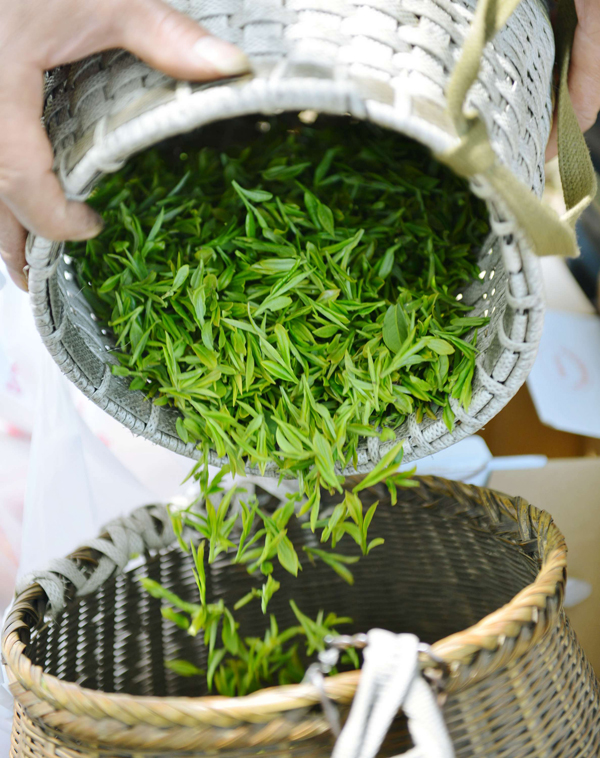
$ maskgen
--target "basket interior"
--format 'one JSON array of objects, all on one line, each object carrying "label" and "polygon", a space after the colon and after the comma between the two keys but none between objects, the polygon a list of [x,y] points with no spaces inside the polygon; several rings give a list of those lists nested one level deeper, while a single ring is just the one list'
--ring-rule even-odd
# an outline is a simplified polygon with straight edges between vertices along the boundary
[{"label": "basket interior", "polygon": [[[309,564],[301,545],[318,546],[316,535],[292,521],[288,533],[298,549],[303,568],[297,579],[279,569],[274,575],[283,585],[269,603],[269,612],[275,614],[281,628],[296,623],[288,602],[292,597],[303,612],[314,618],[319,610],[352,617],[354,624],[338,629],[342,632],[365,632],[376,626],[398,632],[411,632],[430,643],[464,629],[510,601],[513,596],[535,579],[539,561],[523,549],[505,529],[495,535],[484,517],[467,517],[454,499],[444,495],[424,504],[421,489],[406,491],[398,505],[392,508],[384,491],[365,493],[365,505],[379,495],[380,505],[369,531],[372,537],[383,536],[386,542],[352,567],[356,584],[349,586],[323,563]],[[184,678],[165,668],[164,659],[183,658],[205,667],[206,653],[201,636],[194,638],[160,616],[160,602],[147,594],[136,579],[140,574],[153,578],[186,599],[197,603],[197,591],[188,557],[175,547],[147,557],[143,564],[109,580],[98,593],[72,601],[55,621],[47,621],[32,633],[28,656],[48,673],[95,690],[157,696],[202,696],[204,678]],[[207,567],[208,601],[223,598],[228,608],[260,581],[249,576],[243,566],[228,565],[226,557]],[[235,613],[244,636],[263,635],[267,625],[257,600]],[[358,547],[346,536],[335,550],[350,555],[358,554]],[[262,507],[276,507],[278,501],[265,493]]]},{"label": "basket interior", "polygon": [[[261,135],[270,130],[273,124],[283,121],[287,129],[294,129],[302,126],[301,115],[295,112],[285,112],[275,116],[256,114],[229,119],[206,125],[189,134],[179,135],[154,146],[166,158],[177,164],[179,155],[200,145],[226,151],[228,146],[260,144]],[[467,283],[455,293],[473,309],[468,315],[489,317],[492,324],[497,320],[496,310],[504,311],[504,292],[506,275],[497,244],[493,239],[482,237],[480,249],[472,251],[481,269],[480,278]],[[88,320],[86,326],[95,332],[97,346],[109,353],[115,348],[111,329],[108,325],[100,323],[94,314],[90,312],[95,298],[85,281],[78,281],[76,275],[74,285],[78,293],[85,293],[89,304],[85,309]],[[318,128],[333,127],[339,131],[341,140],[346,130],[351,130],[360,121],[350,117],[329,116],[325,114],[319,114],[316,122],[312,126]],[[73,304],[67,283],[73,280],[72,270],[64,269],[57,282],[58,286],[54,293],[56,304],[67,295]],[[430,163],[430,171],[452,173],[449,168],[443,167],[432,155]],[[478,331],[478,349],[487,346],[488,328]],[[487,219],[489,215],[485,203],[481,202],[479,209],[480,216]],[[411,142],[409,137],[398,133],[398,139]],[[78,304],[87,302],[82,297]],[[455,212],[461,212],[458,204]],[[66,249],[68,255],[69,249],[68,243]]]},{"label": "basket interior", "polygon": [[[103,408],[127,425],[137,434],[148,436],[154,441],[184,455],[197,458],[198,452],[194,444],[183,444],[175,427],[179,412],[173,408],[153,406],[141,391],[129,391],[129,379],[110,375],[109,366],[116,361],[111,354],[116,348],[111,328],[99,320],[94,310],[94,297],[84,281],[79,281],[76,264],[68,255],[61,260],[57,274],[49,282],[49,295],[55,322],[62,324],[62,343],[68,355],[73,357],[79,367],[73,378],[81,389]],[[497,339],[500,321],[508,318],[506,300],[507,272],[503,263],[500,240],[489,236],[474,253],[481,271],[480,276],[467,283],[455,294],[473,309],[466,315],[490,317],[490,325],[477,331],[477,347],[486,361],[486,371],[494,370],[494,381],[506,382],[519,358],[517,353],[506,354]],[[255,142],[274,119],[283,120],[290,129],[300,124],[297,113],[283,113],[276,116],[253,115],[229,119],[208,125],[192,133],[167,140],[158,147],[161,151],[175,158],[187,148],[200,144],[218,148]],[[441,418],[441,408],[434,418],[426,418],[417,424],[425,436],[421,438],[407,421],[398,432],[398,438],[406,439],[405,461],[412,460],[430,452],[424,440],[438,440],[441,448],[470,433],[472,420],[490,403],[492,396],[475,378],[473,397],[468,413],[470,423],[463,425],[465,411],[456,407],[456,429],[450,434]],[[333,125],[341,131],[352,129],[357,121],[349,117],[328,116],[321,114],[316,124]],[[514,324],[516,332],[505,323],[504,329],[519,341],[525,339],[527,316],[518,315]],[[366,445],[362,442],[358,471],[369,470],[372,466],[367,457]],[[489,213],[481,202],[481,216],[486,217]],[[276,475],[275,466],[268,468],[269,475]],[[151,420],[154,410],[157,414],[156,424]],[[210,461],[215,465],[223,464],[216,458]],[[432,164],[440,165],[432,158]]]}]

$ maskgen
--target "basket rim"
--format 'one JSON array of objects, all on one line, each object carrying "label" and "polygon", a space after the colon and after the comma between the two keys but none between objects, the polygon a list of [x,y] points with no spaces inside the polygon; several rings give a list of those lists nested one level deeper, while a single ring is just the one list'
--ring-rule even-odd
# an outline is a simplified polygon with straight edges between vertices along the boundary
[{"label": "basket rim", "polygon": [[[102,174],[120,167],[129,157],[164,140],[220,120],[252,114],[313,109],[328,115],[350,115],[413,138],[439,155],[460,144],[442,104],[411,91],[397,90],[380,81],[270,75],[267,79],[259,75],[198,85],[183,83],[150,91],[116,113],[106,116],[58,159],[61,177],[69,198],[84,199]],[[505,306],[528,316],[527,332],[514,342],[499,321],[497,337],[502,348],[490,369],[484,366],[484,353],[477,359],[476,378],[482,397],[465,412],[456,399],[449,399],[457,421],[451,432],[439,418],[418,423],[413,413],[397,431],[395,441],[378,444],[376,438],[360,442],[358,473],[368,472],[397,441],[404,440],[404,458],[407,463],[437,452],[476,432],[505,405],[522,385],[533,364],[540,340],[544,306],[540,283],[540,265],[520,227],[503,208],[503,200],[481,174],[471,178],[477,194],[501,208],[504,221],[489,213],[493,237],[497,238],[507,273]],[[59,324],[50,299],[49,283],[61,264],[64,244],[29,235],[27,246],[30,290],[35,321],[43,341],[60,368],[91,400],[137,434],[173,451],[194,459],[198,454],[193,443],[184,444],[174,432],[160,428],[159,420],[177,411],[148,403],[149,417],[143,420],[117,402],[107,388],[121,389],[124,380],[112,376],[108,362],[100,385],[92,383],[63,341],[64,330],[71,321],[66,297]],[[494,367],[507,352],[517,358],[505,379],[494,379]],[[514,260],[509,270],[505,255],[516,256],[523,281],[519,295],[512,291],[510,278],[515,272]],[[515,237],[515,251],[505,254],[505,238]],[[221,467],[224,461],[211,452],[210,464]],[[265,474],[276,477],[282,472],[275,466],[269,466]],[[351,464],[342,474],[356,473]]]},{"label": "basket rim", "polygon": [[[418,477],[421,493],[435,497],[450,496],[464,509],[454,515],[463,515],[475,505],[478,517],[485,516],[491,528],[504,517],[514,522],[516,532],[524,542],[537,541],[541,566],[535,580],[514,596],[511,601],[469,628],[438,641],[431,646],[432,653],[448,666],[447,693],[456,692],[506,665],[509,660],[522,656],[542,639],[561,611],[566,577],[567,551],[564,537],[548,513],[538,509],[519,497],[513,497],[488,489],[432,477]],[[136,696],[123,693],[106,693],[86,688],[45,673],[41,666],[34,665],[25,653],[29,631],[43,617],[47,596],[40,585],[33,583],[20,593],[7,617],[2,640],[2,651],[14,694],[18,697],[28,690],[25,706],[41,701],[55,709],[71,714],[70,720],[86,717],[96,720],[109,719],[128,726],[141,725],[165,727],[233,727],[274,721],[289,711],[319,705],[322,693],[314,685],[305,683],[270,687],[246,696],[234,698],[221,696],[183,697]],[[324,685],[327,696],[341,705],[351,702],[360,678],[359,669],[326,678]],[[437,665],[426,657],[421,660],[422,669],[431,669]],[[79,557],[87,551],[88,558],[94,560],[87,547],[75,552]],[[479,671],[473,672],[469,666],[479,658]],[[299,725],[289,724],[288,731],[293,732]]]}]

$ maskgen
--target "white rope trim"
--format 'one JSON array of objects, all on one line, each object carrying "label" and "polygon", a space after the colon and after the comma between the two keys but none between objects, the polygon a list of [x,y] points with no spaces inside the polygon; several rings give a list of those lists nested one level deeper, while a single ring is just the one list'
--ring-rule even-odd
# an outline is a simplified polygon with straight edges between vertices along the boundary
[{"label": "white rope trim", "polygon": [[170,546],[175,539],[168,512],[163,506],[147,506],[136,510],[131,515],[111,521],[102,531],[108,532],[110,539],[98,538],[90,541],[86,546],[103,554],[94,570],[89,575],[81,570],[75,562],[67,558],[52,561],[46,570],[32,572],[22,578],[17,584],[16,591],[17,595],[36,582],[44,589],[49,601],[49,610],[54,616],[64,609],[66,601],[65,594],[68,586],[67,581],[73,586],[77,597],[92,593],[98,590],[116,570],[122,571],[133,555],[142,553],[149,549],[158,549]]},{"label": "white rope trim", "polygon": [[[106,115],[99,120],[94,129],[93,138],[93,144],[94,148],[99,148],[104,142],[108,133],[108,116]],[[119,170],[125,165],[126,161],[124,160],[117,160],[109,161],[100,159],[97,162],[97,169],[105,173],[111,173]],[[99,153],[101,156],[101,152],[99,149]]]},{"label": "white rope trim", "polygon": [[92,399],[97,402],[102,399],[103,399],[108,390],[110,386],[112,375],[111,366],[110,364],[106,364],[103,376],[101,382],[99,386],[91,396],[91,400]]},{"label": "white rope trim", "polygon": [[69,320],[66,305],[66,303],[63,308],[63,312],[61,321],[55,331],[45,337],[46,344],[48,344],[51,348],[62,342],[66,329]]},{"label": "white rope trim", "polygon": [[497,332],[499,341],[503,348],[516,353],[537,352],[537,345],[527,342],[516,341],[510,338],[506,333],[503,320],[499,320],[498,325],[498,330]]},{"label": "white rope trim", "polygon": [[53,277],[56,272],[61,261],[60,255],[58,255],[53,261],[43,268],[37,270],[36,274],[39,279],[47,280]]},{"label": "white rope trim", "polygon": [[515,393],[512,389],[490,377],[482,364],[485,359],[485,355],[479,355],[476,360],[476,375],[479,381],[484,388],[486,390],[496,398],[504,402],[508,402]]},{"label": "white rope trim", "polygon": [[144,435],[146,437],[151,438],[155,435],[160,417],[161,413],[161,406],[155,405],[157,404],[152,404],[151,411],[148,421],[145,428]]},{"label": "white rope trim", "polygon": [[417,422],[413,413],[408,420],[408,428],[414,446],[418,448],[420,453],[424,456],[434,454],[438,450],[430,444],[425,438],[421,428]]},{"label": "white rope trim", "polygon": [[61,155],[58,167],[58,174],[61,185],[65,190],[65,194],[68,200],[79,202],[85,202],[89,196],[89,191],[85,190],[77,193],[77,192],[68,191],[67,178],[68,171],[67,170],[68,161],[70,156],[71,148],[67,148]]},{"label": "white rope trim", "polygon": [[403,710],[408,720],[408,724],[414,747],[403,754],[403,758],[454,758],[454,750],[437,699],[428,683],[421,676],[418,663],[419,639],[411,634],[397,634],[379,629],[373,629],[368,634],[360,680],[347,721],[334,747],[332,758],[375,758],[391,725],[399,710]]},{"label": "white rope trim", "polygon": [[374,463],[378,463],[381,457],[380,452],[380,441],[378,437],[367,437],[367,449],[370,460]]}]

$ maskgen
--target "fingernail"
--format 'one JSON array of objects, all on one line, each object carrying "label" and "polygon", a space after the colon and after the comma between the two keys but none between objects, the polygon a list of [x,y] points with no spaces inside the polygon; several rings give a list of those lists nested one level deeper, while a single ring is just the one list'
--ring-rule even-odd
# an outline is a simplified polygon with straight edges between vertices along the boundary
[{"label": "fingernail", "polygon": [[99,233],[104,227],[104,221],[102,217],[98,212],[92,211],[90,214],[90,224],[89,226],[90,230],[94,230],[95,233]]},{"label": "fingernail", "polygon": [[26,275],[23,270],[8,269],[8,272],[11,278],[17,287],[25,292],[28,292],[28,280]]},{"label": "fingernail", "polygon": [[210,35],[207,35],[200,38],[194,46],[194,53],[202,60],[218,71],[221,75],[232,76],[248,72],[250,69],[250,61],[244,52],[235,46]]},{"label": "fingernail", "polygon": [[74,240],[86,240],[97,236],[104,228],[104,222],[101,216],[94,211],[90,211],[85,227],[81,231],[79,235],[71,237]]}]

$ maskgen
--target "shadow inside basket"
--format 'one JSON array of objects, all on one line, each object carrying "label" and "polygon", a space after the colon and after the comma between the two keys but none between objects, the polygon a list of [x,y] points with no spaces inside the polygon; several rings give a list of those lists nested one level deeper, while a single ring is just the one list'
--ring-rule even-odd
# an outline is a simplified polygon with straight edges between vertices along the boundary
[{"label": "shadow inside basket", "polygon": [[[386,540],[352,567],[354,586],[350,586],[321,561],[311,564],[301,546],[318,547],[318,537],[295,520],[290,523],[288,533],[300,556],[302,567],[297,579],[279,568],[273,575],[282,584],[269,603],[268,614],[274,614],[281,629],[297,623],[288,601],[292,598],[303,613],[314,619],[320,610],[351,617],[353,622],[338,629],[341,633],[366,632],[377,626],[397,633],[411,632],[428,644],[465,629],[510,601],[516,594],[535,579],[540,563],[519,545],[516,535],[501,526],[493,527],[481,511],[467,515],[455,498],[444,495],[424,503],[421,488],[403,492],[397,505],[392,507],[383,487],[361,493],[365,507],[379,498],[380,504],[368,535]],[[191,558],[176,546],[145,557],[143,562],[108,580],[98,592],[69,602],[64,613],[33,630],[27,655],[47,673],[94,690],[156,696],[201,696],[206,694],[205,677],[183,677],[164,667],[165,659],[185,659],[205,669],[207,653],[202,634],[194,637],[161,616],[161,601],[146,594],[137,577],[148,576],[190,602],[199,602]],[[250,576],[243,565],[233,564],[223,555],[206,568],[208,602],[222,599],[229,608],[261,580]],[[263,636],[269,623],[256,600],[236,612],[242,636]],[[359,548],[344,537],[337,550],[347,555],[359,555]],[[264,494],[261,505],[268,509],[270,496]]]}]

